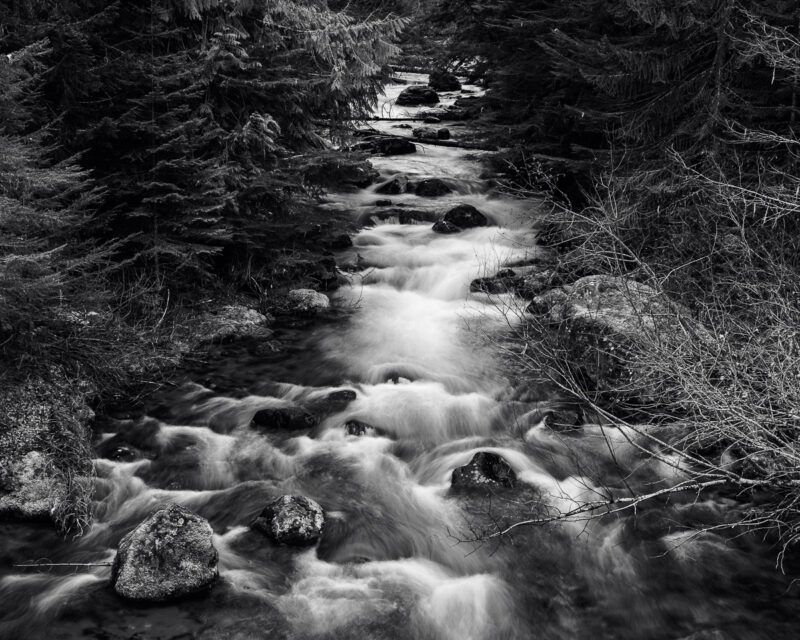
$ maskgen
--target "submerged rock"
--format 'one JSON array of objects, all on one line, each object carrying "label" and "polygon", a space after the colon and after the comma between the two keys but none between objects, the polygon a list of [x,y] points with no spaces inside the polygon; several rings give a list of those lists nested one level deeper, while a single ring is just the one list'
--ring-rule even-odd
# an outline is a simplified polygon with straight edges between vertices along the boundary
[{"label": "submerged rock", "polygon": [[340,412],[346,409],[351,403],[357,399],[357,393],[350,389],[342,389],[331,393],[324,397],[307,403],[309,411],[317,415],[327,415]]},{"label": "submerged rock", "polygon": [[213,531],[208,521],[178,504],[170,504],[159,509],[133,530],[124,536],[120,542],[112,569],[112,584],[117,594],[130,599],[152,601],[163,601],[196,593],[210,587],[218,577],[218,555],[212,541]]},{"label": "submerged rock", "polygon": [[439,220],[434,223],[432,229],[435,233],[444,234],[450,234],[459,233],[462,229],[450,222],[443,220]]},{"label": "submerged rock", "polygon": [[320,537],[325,520],[323,511],[320,505],[314,501],[303,496],[283,495],[265,507],[251,525],[252,528],[265,534],[277,543],[295,546],[304,546],[314,544]]},{"label": "submerged rock", "polygon": [[516,484],[517,480],[515,472],[502,457],[494,453],[481,451],[475,454],[472,459],[467,465],[453,469],[451,485],[454,488],[484,488],[500,487],[513,488]]},{"label": "submerged rock", "polygon": [[296,289],[291,291],[286,295],[292,311],[304,313],[314,312],[326,309],[330,307],[330,301],[327,296],[312,289]]},{"label": "submerged rock", "polygon": [[437,197],[451,193],[452,189],[449,185],[442,180],[437,178],[421,180],[416,186],[415,192],[417,196],[424,197]]},{"label": "submerged rock", "polygon": [[312,413],[301,407],[297,406],[289,406],[287,407],[280,407],[263,409],[256,412],[252,419],[251,426],[255,428],[281,430],[299,430],[313,428],[316,424],[316,418]]},{"label": "submerged rock", "polygon": [[398,175],[393,178],[385,182],[376,188],[375,192],[384,195],[398,195],[406,192],[408,187],[408,178],[404,175]]},{"label": "submerged rock", "polygon": [[362,422],[358,420],[350,420],[345,423],[344,427],[346,435],[363,436],[370,432],[376,432],[376,428],[367,423]]},{"label": "submerged rock", "polygon": [[439,97],[435,90],[426,85],[412,85],[403,90],[398,97],[395,104],[399,106],[412,106],[436,104],[439,102]]},{"label": "submerged rock", "polygon": [[450,210],[444,215],[443,220],[463,229],[477,227],[488,226],[488,218],[472,205],[463,204],[457,206]]},{"label": "submerged rock", "polygon": [[404,155],[416,153],[416,145],[408,139],[400,137],[375,137],[369,141],[369,147],[373,152],[388,156],[393,155]]},{"label": "submerged rock", "polygon": [[443,69],[434,69],[429,75],[429,86],[438,91],[461,91],[461,84],[457,77],[452,73]]}]

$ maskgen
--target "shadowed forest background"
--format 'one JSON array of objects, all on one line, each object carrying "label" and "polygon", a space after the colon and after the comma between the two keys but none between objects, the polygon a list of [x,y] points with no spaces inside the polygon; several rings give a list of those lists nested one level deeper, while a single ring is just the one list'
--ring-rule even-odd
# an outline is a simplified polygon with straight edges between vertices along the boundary
[{"label": "shadowed forest background", "polygon": [[[475,140],[498,147],[487,166],[506,193],[546,199],[538,240],[559,253],[553,285],[594,274],[620,276],[662,292],[705,330],[658,332],[612,360],[630,372],[624,382],[602,387],[573,361],[569,327],[553,327],[532,313],[535,348],[516,359],[534,377],[545,363],[548,378],[616,424],[660,424],[670,447],[698,465],[694,488],[721,487],[734,498],[758,494],[753,507],[729,525],[757,530],[783,554],[800,536],[800,172],[800,8],[794,0],[651,0],[351,2],[272,0],[133,0],[121,2],[11,0],[0,6],[0,355],[5,414],[23,397],[36,397],[63,427],[52,445],[54,465],[69,483],[86,471],[88,430],[78,413],[84,401],[96,412],[152,388],[196,354],[187,335],[207,308],[242,301],[266,313],[281,310],[285,291],[299,282],[319,289],[328,277],[301,260],[326,248],[318,233],[333,224],[316,206],[323,188],[372,181],[366,154],[350,151],[358,125],[369,118],[377,93],[395,70],[450,70],[488,88],[472,111]],[[76,531],[89,521],[85,491],[76,485],[58,523],[63,530]]]}]

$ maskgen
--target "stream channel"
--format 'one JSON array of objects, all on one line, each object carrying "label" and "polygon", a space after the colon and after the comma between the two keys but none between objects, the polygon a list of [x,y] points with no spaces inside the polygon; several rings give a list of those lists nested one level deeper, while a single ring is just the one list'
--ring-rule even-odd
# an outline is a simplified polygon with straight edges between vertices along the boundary
[{"label": "stream channel", "polygon": [[[558,400],[551,390],[524,382],[499,354],[523,316],[524,300],[468,291],[471,280],[534,256],[537,202],[495,194],[481,178],[480,151],[420,144],[416,154],[372,158],[384,181],[399,172],[413,180],[441,177],[454,192],[432,199],[409,194],[379,196],[373,186],[354,193],[331,194],[327,205],[366,221],[386,210],[374,201],[389,197],[393,205],[430,213],[427,223],[401,224],[392,216],[365,227],[353,237],[354,247],[336,256],[340,264],[357,259],[360,271],[331,297],[335,313],[296,333],[280,357],[235,356],[217,364],[250,380],[245,392],[225,395],[194,383],[173,395],[169,412],[127,426],[146,432],[152,456],[129,462],[97,458],[96,522],[83,538],[63,541],[44,525],[1,524],[0,638],[222,638],[499,640],[508,639],[704,639],[800,637],[799,606],[789,580],[775,569],[775,552],[751,537],[701,529],[725,522],[731,500],[675,496],[671,501],[596,520],[521,527],[504,538],[474,541],[501,524],[570,508],[603,490],[647,492],[677,481],[675,469],[644,457],[618,432],[593,425],[562,434],[543,425],[542,414]],[[110,567],[35,571],[10,567],[10,559],[103,564],[112,561],[119,539],[162,504],[177,502],[211,521],[221,577],[209,594],[172,603],[144,605],[124,601],[109,587]],[[299,549],[274,545],[247,525],[274,496],[288,493],[306,495],[321,504],[327,516],[322,539],[315,548]],[[345,388],[357,398],[304,433],[265,434],[248,427],[256,411],[289,403],[309,404]],[[450,475],[481,450],[500,454],[517,473],[517,489],[497,495],[453,493]],[[472,204],[488,216],[492,224],[447,235],[433,233],[430,220],[458,204]],[[375,128],[398,135],[411,135],[402,117],[413,117],[417,109],[392,106],[403,85],[390,84],[377,112],[399,120],[374,122]],[[353,419],[377,427],[361,435],[347,435],[343,425]],[[470,135],[466,126],[445,122],[456,140]],[[426,81],[423,77],[406,74],[405,81]],[[445,105],[459,94],[442,94]]]}]

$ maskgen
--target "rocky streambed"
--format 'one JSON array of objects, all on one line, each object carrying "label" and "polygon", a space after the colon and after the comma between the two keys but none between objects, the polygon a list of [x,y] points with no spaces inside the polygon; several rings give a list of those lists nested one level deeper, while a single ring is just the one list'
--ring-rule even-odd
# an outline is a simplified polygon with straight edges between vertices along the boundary
[{"label": "rocky streambed", "polygon": [[[723,496],[701,500],[688,492],[642,505],[639,511],[557,520],[589,502],[672,487],[683,479],[679,467],[644,454],[640,432],[609,428],[548,386],[514,376],[501,353],[533,314],[627,336],[643,321],[623,282],[597,278],[571,283],[558,282],[549,254],[535,245],[538,202],[502,196],[490,189],[477,151],[432,141],[470,142],[453,90],[413,89],[417,103],[410,106],[406,84],[389,85],[376,114],[382,117],[358,144],[370,153],[379,178],[329,195],[326,210],[359,223],[352,239],[332,246],[336,287],[305,288],[286,296],[293,312],[270,324],[240,308],[217,313],[238,340],[217,349],[189,383],[163,393],[143,411],[122,411],[97,425],[94,524],[81,539],[63,540],[46,524],[2,523],[0,638],[422,638],[456,640],[551,638],[760,638],[788,636],[797,630],[795,595],[774,571],[769,551],[753,538],[729,536],[724,527],[732,501]],[[662,302],[642,287],[638,298],[654,318]],[[498,532],[530,518],[546,522],[497,537]],[[423,76],[405,75],[405,82],[428,87]],[[40,561],[68,566],[20,567]],[[422,118],[433,131],[416,131]]]}]

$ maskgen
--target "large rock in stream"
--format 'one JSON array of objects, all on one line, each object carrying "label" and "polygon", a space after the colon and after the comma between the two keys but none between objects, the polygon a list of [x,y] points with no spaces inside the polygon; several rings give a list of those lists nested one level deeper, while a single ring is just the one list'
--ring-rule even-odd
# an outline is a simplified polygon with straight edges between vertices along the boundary
[{"label": "large rock in stream", "polygon": [[438,178],[430,178],[422,180],[416,185],[415,190],[416,195],[420,197],[437,197],[446,195],[452,192],[452,188],[444,181]]},{"label": "large rock in stream", "polygon": [[658,391],[644,388],[635,373],[636,351],[653,342],[690,333],[704,339],[710,337],[706,330],[693,320],[689,311],[649,286],[630,279],[607,275],[593,275],[578,279],[573,284],[555,288],[533,298],[527,310],[547,320],[562,334],[567,350],[566,356],[571,364],[594,391],[605,392],[611,391],[617,396],[649,402],[657,400]]},{"label": "large rock in stream", "polygon": [[447,234],[470,228],[488,226],[489,222],[488,218],[472,205],[463,204],[457,206],[450,210],[443,216],[442,220],[434,224],[433,231],[437,233]]},{"label": "large rock in stream", "polygon": [[396,100],[395,104],[399,106],[414,106],[438,104],[439,97],[435,90],[426,85],[412,85],[402,91]]},{"label": "large rock in stream", "polygon": [[324,513],[320,505],[314,501],[303,496],[283,495],[265,507],[251,525],[252,528],[266,535],[277,543],[294,546],[305,546],[313,544],[319,539],[325,522]]},{"label": "large rock in stream", "polygon": [[496,453],[481,451],[476,453],[467,465],[453,469],[451,484],[453,489],[478,489],[513,488],[517,482],[516,474],[504,459]]},{"label": "large rock in stream", "polygon": [[314,427],[317,421],[313,413],[300,406],[287,406],[283,407],[272,407],[260,410],[256,412],[252,419],[251,427],[261,430],[267,430],[288,431],[308,429]]},{"label": "large rock in stream", "polygon": [[434,69],[429,75],[429,86],[438,91],[446,92],[451,91],[461,91],[461,84],[457,77],[452,73],[443,69]]},{"label": "large rock in stream", "polygon": [[212,541],[213,531],[207,520],[176,504],[169,504],[159,509],[120,540],[112,571],[112,584],[119,595],[129,599],[160,602],[200,592],[210,587],[218,577],[218,555]]}]

